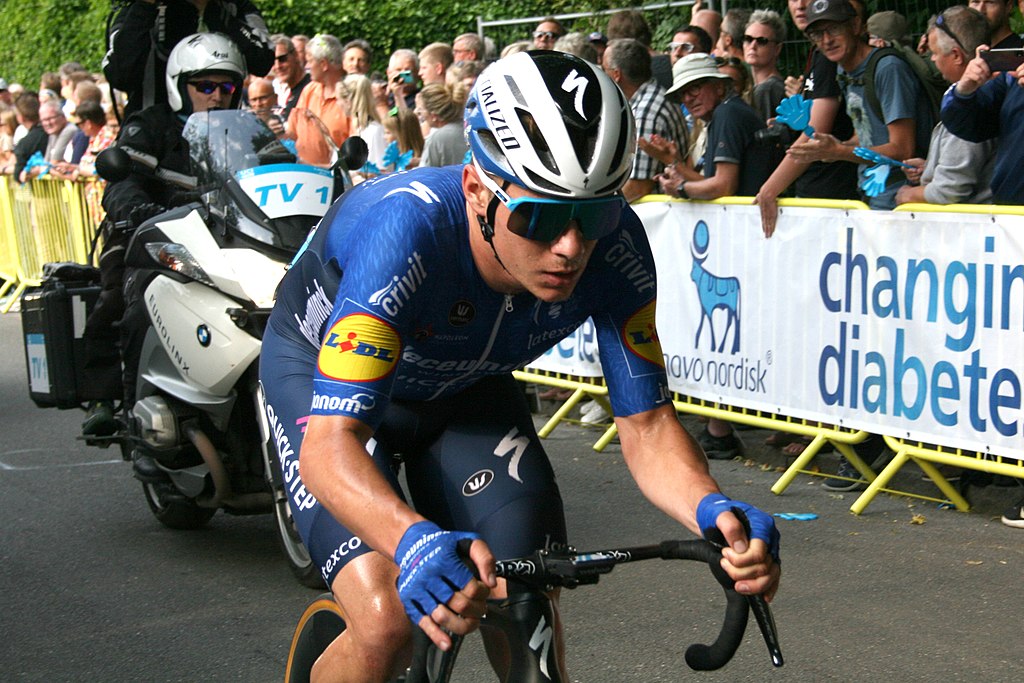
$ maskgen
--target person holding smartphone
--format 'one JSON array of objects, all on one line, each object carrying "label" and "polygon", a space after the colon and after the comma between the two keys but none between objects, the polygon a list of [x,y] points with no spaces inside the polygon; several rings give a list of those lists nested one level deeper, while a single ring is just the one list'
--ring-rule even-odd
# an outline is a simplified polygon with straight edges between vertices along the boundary
[{"label": "person holding smartphone", "polygon": [[1024,66],[1019,65],[1013,70],[995,72],[985,58],[989,46],[983,45],[978,48],[975,58],[970,61],[956,85],[944,97],[941,115],[942,122],[955,135],[971,142],[999,139],[991,184],[994,204],[1024,204],[1024,148],[1018,143],[1024,133]]},{"label": "person holding smartphone", "polygon": [[414,110],[416,105],[415,99],[418,91],[416,75],[419,70],[419,61],[417,53],[410,49],[401,48],[392,53],[386,72],[389,95],[389,100],[392,106],[402,109]]}]

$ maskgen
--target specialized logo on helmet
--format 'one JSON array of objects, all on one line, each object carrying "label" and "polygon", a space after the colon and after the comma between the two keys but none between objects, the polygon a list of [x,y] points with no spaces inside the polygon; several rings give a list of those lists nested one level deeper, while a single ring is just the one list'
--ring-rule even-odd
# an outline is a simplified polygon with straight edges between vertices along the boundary
[{"label": "specialized logo on helmet", "polygon": [[626,323],[623,330],[623,339],[628,349],[636,355],[648,361],[659,365],[663,364],[663,356],[655,325],[655,301],[651,301],[632,315]]},{"label": "specialized logo on helmet", "polygon": [[522,146],[515,137],[513,132],[508,126],[494,92],[493,83],[489,80],[480,85],[479,100],[488,120],[491,124],[490,129],[505,149],[517,149]]},{"label": "specialized logo on helmet", "polygon": [[561,86],[562,90],[569,93],[575,93],[574,102],[574,107],[577,112],[582,118],[587,119],[586,115],[583,109],[583,100],[586,89],[589,84],[589,80],[586,77],[579,75],[577,70],[573,69],[571,73],[567,75]]},{"label": "specialized logo on helmet", "polygon": [[395,330],[384,320],[365,313],[357,313],[340,318],[329,330],[319,353],[318,365],[320,372],[326,377],[343,381],[368,382],[379,380],[393,371],[400,357],[400,339]]}]

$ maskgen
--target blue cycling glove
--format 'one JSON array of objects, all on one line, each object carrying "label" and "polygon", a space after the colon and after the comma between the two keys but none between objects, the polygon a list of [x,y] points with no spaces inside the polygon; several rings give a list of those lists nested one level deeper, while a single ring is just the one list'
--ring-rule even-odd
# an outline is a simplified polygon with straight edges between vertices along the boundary
[{"label": "blue cycling glove", "polygon": [[760,539],[766,543],[769,552],[776,563],[780,562],[779,550],[780,536],[773,519],[770,515],[751,505],[740,501],[735,501],[720,493],[712,493],[705,496],[698,505],[696,513],[697,523],[705,538],[712,539],[708,538],[709,532],[717,532],[717,518],[722,512],[731,511],[748,527],[748,535],[752,538]]},{"label": "blue cycling glove", "polygon": [[470,533],[445,531],[432,522],[424,521],[412,525],[406,530],[396,549],[395,560],[400,570],[396,585],[406,613],[414,624],[418,624],[422,616],[429,616],[437,605],[446,603],[455,593],[466,585],[475,576],[457,554],[457,544],[464,539],[474,540],[480,536]]}]

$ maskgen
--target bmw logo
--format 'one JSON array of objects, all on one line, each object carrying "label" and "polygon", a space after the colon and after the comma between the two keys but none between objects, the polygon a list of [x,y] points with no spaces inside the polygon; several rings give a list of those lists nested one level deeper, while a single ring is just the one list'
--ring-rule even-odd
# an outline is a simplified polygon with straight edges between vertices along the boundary
[{"label": "bmw logo", "polygon": [[204,324],[197,326],[196,335],[198,341],[203,348],[208,347],[211,341],[211,334],[209,328]]}]

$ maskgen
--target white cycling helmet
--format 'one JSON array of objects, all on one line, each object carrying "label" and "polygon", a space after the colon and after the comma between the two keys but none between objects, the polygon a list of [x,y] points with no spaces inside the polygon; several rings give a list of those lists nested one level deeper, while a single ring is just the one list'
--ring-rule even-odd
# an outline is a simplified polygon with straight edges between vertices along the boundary
[{"label": "white cycling helmet", "polygon": [[202,74],[221,74],[231,76],[236,82],[237,86],[231,101],[231,108],[237,108],[241,98],[242,83],[247,75],[244,59],[239,49],[231,39],[221,33],[198,33],[186,37],[176,44],[168,58],[166,72],[166,80],[168,103],[174,111],[190,115],[192,105],[186,89],[189,78]]},{"label": "white cycling helmet", "polygon": [[467,101],[464,120],[465,134],[474,158],[482,170],[546,196],[564,198],[588,198],[609,196],[618,192],[627,180],[633,165],[636,143],[634,118],[627,99],[611,79],[595,65],[567,53],[529,50],[496,61],[479,76]]}]

